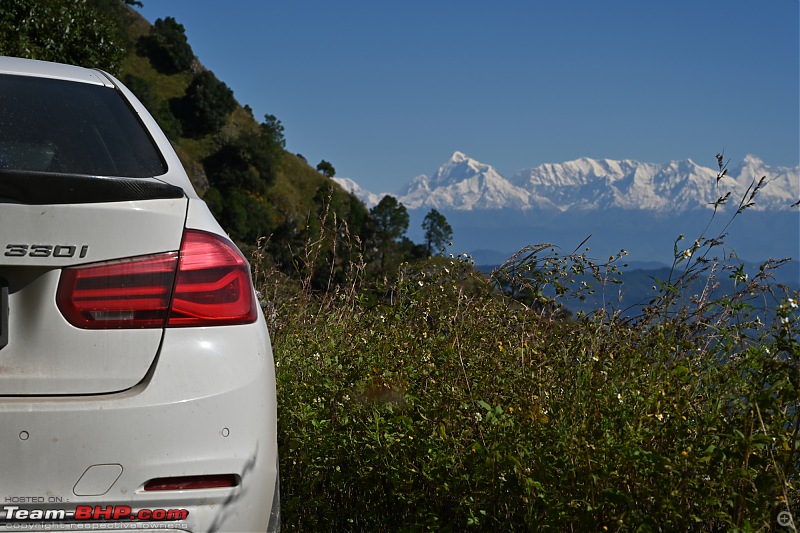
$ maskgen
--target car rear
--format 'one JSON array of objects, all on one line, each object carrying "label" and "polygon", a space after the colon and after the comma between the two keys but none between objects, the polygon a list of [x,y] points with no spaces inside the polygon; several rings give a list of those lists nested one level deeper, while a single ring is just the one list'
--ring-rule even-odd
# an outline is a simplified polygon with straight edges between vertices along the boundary
[{"label": "car rear", "polygon": [[116,79],[100,71],[20,59],[0,58],[0,426],[0,530],[48,530],[65,527],[117,530],[122,527],[192,530],[261,531],[277,528],[279,511],[274,367],[269,337],[252,288],[248,264],[196,195],[171,146],[145,109]]}]

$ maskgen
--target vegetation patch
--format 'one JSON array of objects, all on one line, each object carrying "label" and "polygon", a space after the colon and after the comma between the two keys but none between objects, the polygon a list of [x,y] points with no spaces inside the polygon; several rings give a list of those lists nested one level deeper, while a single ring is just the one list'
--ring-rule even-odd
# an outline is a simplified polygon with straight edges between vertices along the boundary
[{"label": "vegetation patch", "polygon": [[[597,264],[584,253],[563,254],[549,244],[527,248],[488,278],[477,273],[468,258],[438,257],[400,266],[393,280],[371,286],[355,264],[347,280],[325,292],[298,289],[288,293],[281,277],[255,269],[273,337],[278,379],[283,518],[287,530],[339,530],[672,531],[775,530],[788,513],[798,517],[800,451],[798,294],[769,281],[780,261],[766,261],[758,275],[749,279],[733,259],[715,256],[723,239],[701,237],[684,249],[676,239],[673,265],[666,279],[657,281],[657,294],[634,318],[625,318],[611,306],[572,317],[562,311],[563,305],[614,284],[626,252]],[[719,279],[732,281],[735,290],[717,291]],[[695,282],[701,274],[709,280],[699,291]]]}]

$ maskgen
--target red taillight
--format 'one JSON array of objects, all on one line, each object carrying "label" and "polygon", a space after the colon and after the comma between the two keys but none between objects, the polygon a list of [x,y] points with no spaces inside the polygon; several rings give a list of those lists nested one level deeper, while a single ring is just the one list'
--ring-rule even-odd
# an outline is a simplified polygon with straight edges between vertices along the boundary
[{"label": "red taillight", "polygon": [[74,326],[85,329],[140,328],[164,327],[178,263],[178,252],[167,253],[64,269],[57,292],[56,301],[64,317]]},{"label": "red taillight", "polygon": [[85,329],[147,328],[226,325],[250,323],[257,319],[257,310],[247,262],[233,244],[217,235],[187,229],[180,253],[172,252],[63,269],[56,297],[57,305],[68,322],[77,327]]},{"label": "red taillight", "polygon": [[257,308],[248,265],[241,253],[229,242],[213,234],[191,230],[186,232],[181,250],[180,262],[174,295],[168,321],[168,326],[202,326],[239,324],[255,322],[257,316]]},{"label": "red taillight", "polygon": [[209,475],[157,478],[146,482],[143,487],[143,491],[163,491],[190,490],[234,487],[239,485],[239,476],[232,474],[226,474],[222,475]]}]

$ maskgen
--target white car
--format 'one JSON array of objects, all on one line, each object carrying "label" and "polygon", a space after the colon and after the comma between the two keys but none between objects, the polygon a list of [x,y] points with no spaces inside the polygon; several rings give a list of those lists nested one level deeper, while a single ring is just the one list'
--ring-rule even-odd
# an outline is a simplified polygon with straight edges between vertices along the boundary
[{"label": "white car", "polygon": [[169,142],[142,104],[117,79],[99,70],[0,56],[0,429],[0,531],[171,529],[191,531],[268,531],[280,528],[275,376],[270,339],[252,284],[249,265],[197,195]]}]

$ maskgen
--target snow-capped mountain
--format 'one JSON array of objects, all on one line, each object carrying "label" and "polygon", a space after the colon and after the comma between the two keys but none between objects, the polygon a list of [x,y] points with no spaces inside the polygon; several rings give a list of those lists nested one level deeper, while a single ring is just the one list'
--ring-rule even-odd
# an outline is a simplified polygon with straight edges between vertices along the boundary
[{"label": "snow-capped mountain", "polygon": [[528,191],[514,185],[502,176],[492,166],[484,164],[470,158],[461,152],[455,152],[449,160],[430,178],[424,175],[416,177],[400,195],[400,201],[410,209],[425,207],[454,210],[493,209],[507,208],[512,209],[527,209],[530,204]]},{"label": "snow-capped mountain", "polygon": [[530,208],[529,193],[522,188],[516,186],[500,175],[498,171],[489,165],[483,164],[458,151],[430,177],[424,174],[415,177],[398,193],[373,194],[363,189],[354,180],[347,178],[333,178],[339,185],[359,198],[369,207],[376,205],[385,194],[391,194],[399,199],[408,209],[429,208],[468,211],[476,209],[526,209]]},{"label": "snow-capped mountain", "polygon": [[366,206],[371,207],[378,204],[383,197],[389,193],[373,193],[366,190],[361,187],[353,180],[349,178],[335,178],[334,176],[333,181],[340,185],[345,190],[351,193],[361,200]]},{"label": "snow-capped mountain", "polygon": [[739,166],[731,170],[730,174],[735,181],[736,191],[742,196],[753,181],[758,182],[761,177],[766,177],[765,184],[758,194],[758,200],[754,209],[758,207],[758,202],[768,205],[783,206],[787,201],[791,204],[800,200],[800,166],[792,168],[766,165],[759,157],[747,155]]},{"label": "snow-capped mountain", "polygon": [[[518,172],[510,179],[505,178],[493,167],[470,158],[462,152],[456,152],[431,177],[420,175],[413,179],[396,197],[409,209],[436,209],[450,211],[496,210],[542,210],[560,212],[571,210],[590,211],[614,208],[655,212],[674,213],[709,206],[728,191],[732,193],[731,202],[738,201],[752,183],[766,175],[765,185],[759,193],[754,210],[787,210],[800,196],[800,167],[791,168],[770,166],[751,154],[717,182],[717,170],[698,165],[691,160],[673,161],[663,164],[646,163],[630,160],[597,160],[585,158],[558,164],[545,164]],[[360,198],[369,206],[375,205],[383,196],[367,192],[350,179],[337,179],[340,185]]]}]

